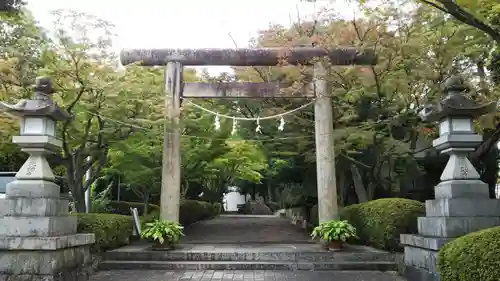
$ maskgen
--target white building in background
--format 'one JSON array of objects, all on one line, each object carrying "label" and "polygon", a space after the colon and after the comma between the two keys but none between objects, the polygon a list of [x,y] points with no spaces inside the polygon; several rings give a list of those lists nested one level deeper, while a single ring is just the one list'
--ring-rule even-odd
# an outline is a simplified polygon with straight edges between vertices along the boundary
[{"label": "white building in background", "polygon": [[228,188],[228,193],[225,193],[224,196],[223,200],[224,204],[224,210],[230,212],[234,212],[238,211],[238,205],[243,204],[244,204],[252,197],[249,195],[244,195],[240,194],[237,187],[233,186],[232,186]]}]

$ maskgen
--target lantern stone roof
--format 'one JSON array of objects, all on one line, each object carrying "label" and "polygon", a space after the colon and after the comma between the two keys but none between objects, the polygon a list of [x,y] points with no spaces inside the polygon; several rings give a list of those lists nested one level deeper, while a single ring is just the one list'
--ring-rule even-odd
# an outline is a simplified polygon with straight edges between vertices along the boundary
[{"label": "lantern stone roof", "polygon": [[444,99],[436,104],[426,106],[420,116],[425,121],[437,121],[447,117],[465,117],[473,119],[478,117],[496,111],[496,102],[491,102],[484,104],[480,104],[463,94],[469,91],[470,89],[463,78],[459,76],[451,76],[444,84],[444,89],[448,94]]},{"label": "lantern stone roof", "polygon": [[4,102],[0,102],[0,110],[2,110],[9,114],[22,118],[31,116],[46,117],[50,118],[56,121],[63,121],[69,119],[70,117],[69,113],[57,105],[50,97],[55,92],[51,80],[46,77],[38,77],[34,86],[35,92],[32,99],[28,100],[24,99],[13,105]]}]

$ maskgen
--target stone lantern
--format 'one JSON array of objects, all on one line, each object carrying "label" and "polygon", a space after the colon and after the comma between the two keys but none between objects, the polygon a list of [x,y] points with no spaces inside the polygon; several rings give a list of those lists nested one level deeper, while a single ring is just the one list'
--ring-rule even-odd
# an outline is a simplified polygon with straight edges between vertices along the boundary
[{"label": "stone lantern", "polygon": [[473,119],[496,110],[496,102],[480,104],[464,95],[468,88],[464,80],[458,76],[453,76],[445,82],[446,97],[435,105],[427,106],[421,116],[424,121],[439,122],[439,137],[433,141],[433,146],[443,154],[449,155],[449,159],[440,178],[441,182],[435,186],[435,199],[426,201],[426,216],[418,218],[418,234],[401,234],[401,242],[404,246],[405,274],[409,281],[438,281],[439,277],[436,264],[438,251],[446,242],[463,235],[486,228],[500,225],[500,201],[489,198],[488,185],[480,180],[480,175],[468,159],[468,153],[473,152],[482,141],[482,136],[475,133],[473,127]]},{"label": "stone lantern", "polygon": [[475,133],[473,127],[473,120],[481,116],[496,110],[496,103],[492,102],[484,105],[478,104],[473,100],[462,94],[469,90],[462,78],[457,75],[448,79],[445,84],[445,90],[448,94],[444,99],[435,106],[428,106],[421,115],[424,121],[439,121],[439,137],[433,141],[433,146],[443,154],[449,154],[450,158],[440,178],[443,182],[451,180],[464,180],[468,179],[473,180],[480,178],[476,170],[467,158],[468,153],[474,151],[483,139],[481,135]]},{"label": "stone lantern", "polygon": [[95,240],[94,234],[77,234],[77,218],[68,214],[68,200],[60,198],[60,188],[55,182],[55,177],[46,159],[46,155],[57,152],[61,146],[61,142],[56,137],[56,122],[68,120],[71,116],[55,104],[50,97],[54,92],[50,79],[41,77],[37,79],[32,100],[22,100],[16,104],[12,105],[0,102],[0,109],[21,119],[20,136],[13,136],[13,142],[21,147],[22,151],[28,153],[29,157],[16,175],[15,180],[7,185],[6,192],[6,198],[8,209],[6,215],[0,218],[0,280],[82,280],[88,277],[91,262],[90,255],[90,246]]},{"label": "stone lantern", "polygon": [[22,100],[13,106],[0,101],[0,107],[6,112],[20,118],[21,122],[20,127],[20,136],[13,136],[13,142],[21,147],[22,151],[29,154],[29,158],[18,172],[16,176],[16,180],[45,180],[53,182],[55,178],[47,162],[45,155],[57,152],[61,146],[61,142],[56,137],[56,122],[68,120],[70,117],[68,113],[60,108],[52,101],[50,97],[54,92],[51,81],[47,78],[38,78],[34,87],[35,92],[32,100]]}]

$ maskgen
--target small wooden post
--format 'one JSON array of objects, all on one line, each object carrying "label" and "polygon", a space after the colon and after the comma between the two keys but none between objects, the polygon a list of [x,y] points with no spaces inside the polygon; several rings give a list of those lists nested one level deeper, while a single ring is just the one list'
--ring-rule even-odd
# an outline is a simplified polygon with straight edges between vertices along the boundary
[{"label": "small wooden post", "polygon": [[318,210],[318,215],[319,223],[325,222],[331,220],[338,219],[338,211],[335,166],[334,138],[333,133],[333,126],[332,105],[327,86],[326,75],[326,70],[320,61],[314,64],[314,85],[316,94],[315,111],[315,138],[316,144],[317,178]]},{"label": "small wooden post", "polygon": [[160,217],[161,220],[179,221],[180,194],[181,176],[181,157],[180,152],[181,148],[180,129],[180,99],[182,94],[183,72],[183,65],[178,61],[171,60],[167,63],[165,75],[165,88],[166,92],[165,101],[165,118],[164,141],[162,171],[162,175]]}]

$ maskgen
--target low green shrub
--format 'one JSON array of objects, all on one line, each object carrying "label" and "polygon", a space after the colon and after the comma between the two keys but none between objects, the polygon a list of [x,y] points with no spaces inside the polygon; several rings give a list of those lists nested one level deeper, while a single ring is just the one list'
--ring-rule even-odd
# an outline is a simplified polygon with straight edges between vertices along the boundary
[{"label": "low green shrub", "polygon": [[92,250],[98,252],[116,248],[129,243],[129,240],[133,230],[133,221],[131,216],[127,216],[114,214],[92,213],[77,213],[76,215],[78,219],[77,229],[79,233],[94,233],[96,242],[93,246]]},{"label": "low green shrub", "polygon": [[182,200],[180,207],[180,219],[179,217],[180,222],[184,227],[198,221],[206,219],[212,217],[214,213],[214,209],[212,204],[203,201],[189,200]]},{"label": "low green shrub", "polygon": [[216,203],[213,203],[214,211],[215,211],[215,215],[218,215],[222,213],[223,211],[223,207],[222,203],[218,202],[214,202]]},{"label": "low green shrub", "polygon": [[256,215],[272,215],[273,212],[271,210],[265,203],[256,201],[248,201],[242,206],[238,209],[238,213]]},{"label": "low green shrub", "polygon": [[[204,201],[190,200],[181,200],[180,204],[180,208],[179,221],[183,226],[187,226],[195,222],[213,217],[217,215],[216,208],[213,204]],[[159,218],[160,212],[159,208],[154,210],[148,214],[142,217],[142,223],[146,223],[151,222]]]},{"label": "low green shrub", "polygon": [[471,233],[467,235],[458,238],[448,243],[440,249],[437,262],[441,280],[444,281],[469,281],[473,280],[488,281],[500,281],[500,227],[494,227]]},{"label": "low green shrub", "polygon": [[401,198],[385,198],[348,206],[344,208],[341,213],[341,218],[348,221],[357,229],[357,233],[359,237],[359,242],[381,249],[392,251],[400,251],[401,247],[399,241],[400,234],[407,233],[417,233],[417,217],[425,215],[425,205],[418,201]]},{"label": "low green shrub", "polygon": [[280,205],[276,202],[275,202],[270,201],[265,204],[270,208],[272,212],[275,212],[280,209]]},{"label": "low green shrub", "polygon": [[[112,210],[113,214],[127,215],[127,216],[131,215],[130,208],[137,208],[138,213],[140,216],[144,215],[144,203],[139,202],[117,201],[110,201],[108,206],[113,209]],[[149,204],[148,207],[148,214],[155,211],[159,212],[160,208],[158,205],[153,204]]]}]

